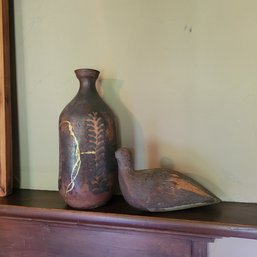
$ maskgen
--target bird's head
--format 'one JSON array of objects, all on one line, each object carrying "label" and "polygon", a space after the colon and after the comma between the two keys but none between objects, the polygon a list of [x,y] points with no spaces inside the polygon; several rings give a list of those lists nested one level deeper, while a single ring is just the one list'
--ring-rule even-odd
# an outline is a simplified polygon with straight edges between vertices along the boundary
[{"label": "bird's head", "polygon": [[124,147],[123,147],[121,148],[120,148],[115,152],[115,156],[118,162],[119,167],[125,167],[123,168],[127,167],[127,168],[132,166],[132,157],[131,152],[128,148]]}]

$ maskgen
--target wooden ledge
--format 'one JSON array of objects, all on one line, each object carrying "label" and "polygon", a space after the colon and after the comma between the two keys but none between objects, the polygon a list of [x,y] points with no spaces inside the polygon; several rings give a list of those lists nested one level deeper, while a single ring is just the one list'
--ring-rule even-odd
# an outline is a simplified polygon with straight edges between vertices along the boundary
[{"label": "wooden ledge", "polygon": [[58,192],[54,191],[24,190],[18,190],[13,194],[0,200],[0,219],[19,219],[59,223],[70,225],[81,225],[105,228],[150,231],[154,231],[162,233],[181,234],[195,235],[194,236],[214,238],[219,237],[235,237],[257,239],[257,204],[228,202],[224,202],[214,205],[179,211],[163,213],[151,213],[140,211],[129,206],[124,200],[122,196],[115,196],[106,206],[88,211],[75,210],[66,206]]}]

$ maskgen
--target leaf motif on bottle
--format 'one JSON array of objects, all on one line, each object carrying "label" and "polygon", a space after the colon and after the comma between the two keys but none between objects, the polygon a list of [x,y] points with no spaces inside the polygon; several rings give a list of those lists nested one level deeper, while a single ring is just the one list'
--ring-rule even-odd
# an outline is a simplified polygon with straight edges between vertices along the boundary
[{"label": "leaf motif on bottle", "polygon": [[89,113],[86,118],[86,122],[87,140],[88,140],[87,145],[87,152],[95,153],[87,156],[88,168],[88,172],[87,176],[89,185],[89,189],[94,193],[101,193],[108,190],[108,179],[105,169],[106,171],[105,165],[106,167],[105,158],[105,124],[103,118],[99,116],[97,112]]}]

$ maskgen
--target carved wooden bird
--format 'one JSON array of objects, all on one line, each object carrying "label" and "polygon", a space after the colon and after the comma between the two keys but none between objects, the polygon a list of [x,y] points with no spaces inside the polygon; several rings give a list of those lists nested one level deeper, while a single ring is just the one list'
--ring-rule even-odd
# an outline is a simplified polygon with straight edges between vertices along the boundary
[{"label": "carved wooden bird", "polygon": [[198,183],[191,178],[179,172],[168,169],[161,168],[140,170],[138,171],[134,171],[132,161],[132,155],[128,148],[121,148],[116,151],[115,155],[118,162],[119,174],[118,173],[120,189],[126,201],[132,206],[138,209],[153,212],[161,212],[184,209],[207,205],[208,205],[220,202],[218,198]]}]

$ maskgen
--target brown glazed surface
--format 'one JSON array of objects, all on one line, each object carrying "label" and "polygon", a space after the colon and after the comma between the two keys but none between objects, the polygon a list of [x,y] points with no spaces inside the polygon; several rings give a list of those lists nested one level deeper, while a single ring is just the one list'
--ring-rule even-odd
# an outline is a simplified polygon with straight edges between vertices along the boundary
[{"label": "brown glazed surface", "polygon": [[98,207],[104,204],[110,199],[112,195],[114,176],[117,167],[114,154],[117,146],[115,119],[114,115],[110,109],[98,94],[95,85],[97,79],[100,71],[89,69],[80,69],[75,71],[76,75],[80,82],[80,88],[77,94],[69,104],[65,107],[60,116],[59,121],[59,192],[67,204],[75,208],[82,209],[89,209]]},{"label": "brown glazed surface", "polygon": [[198,183],[189,177],[179,172],[168,169],[159,168],[136,171],[133,170],[132,159],[129,149],[125,148],[120,148],[116,153],[116,157],[118,161],[119,173],[119,183],[121,191],[126,201],[132,206],[141,210],[156,212],[161,212],[185,209],[218,203],[220,200],[214,195]]}]

